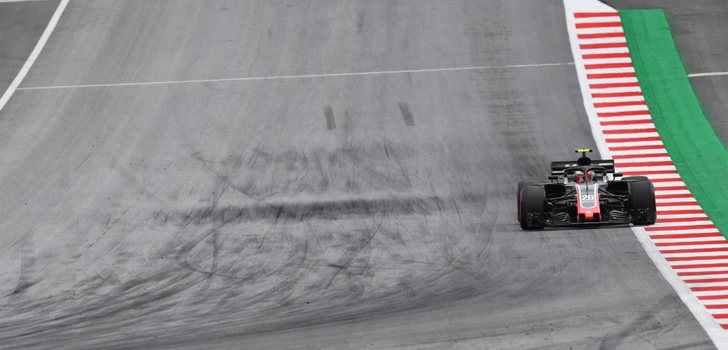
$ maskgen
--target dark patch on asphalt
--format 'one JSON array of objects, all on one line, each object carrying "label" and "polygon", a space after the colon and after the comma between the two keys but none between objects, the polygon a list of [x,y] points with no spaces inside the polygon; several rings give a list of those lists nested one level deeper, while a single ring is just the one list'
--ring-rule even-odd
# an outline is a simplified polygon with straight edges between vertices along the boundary
[{"label": "dark patch on asphalt", "polygon": [[402,114],[406,125],[409,126],[414,126],[415,124],[413,116],[409,108],[408,104],[404,102],[400,102],[399,105],[400,110]]},{"label": "dark patch on asphalt", "polygon": [[[374,214],[385,213],[428,215],[434,212],[438,212],[453,200],[444,200],[437,196],[427,196],[425,197],[392,197],[368,199],[358,198],[352,198],[328,200],[317,200],[294,203],[262,203],[246,206],[208,206],[170,212],[166,210],[160,210],[153,213],[153,221],[160,223],[175,222],[182,223],[186,226],[191,224],[200,225],[208,223],[224,223],[263,220],[281,221],[304,220],[311,218],[318,218],[328,220],[336,220],[346,216],[361,216],[368,217]],[[486,200],[485,195],[466,194],[461,196],[457,200],[471,202],[482,202]]]},{"label": "dark patch on asphalt", "polygon": [[328,130],[332,130],[336,129],[336,122],[333,113],[332,107],[327,105],[324,109],[324,113],[326,120],[327,128]]}]

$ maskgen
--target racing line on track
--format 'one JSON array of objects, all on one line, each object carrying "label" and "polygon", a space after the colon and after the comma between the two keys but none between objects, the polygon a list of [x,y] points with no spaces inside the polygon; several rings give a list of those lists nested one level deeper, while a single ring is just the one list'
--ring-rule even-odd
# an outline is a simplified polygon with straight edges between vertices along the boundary
[{"label": "racing line on track", "polygon": [[616,171],[628,176],[646,176],[654,183],[658,218],[654,226],[632,228],[645,249],[658,268],[701,324],[718,348],[728,349],[728,242],[703,210],[679,175],[656,129],[643,95],[633,66],[619,12],[597,1],[564,0],[571,43],[584,101],[597,145],[603,158],[614,158]]}]

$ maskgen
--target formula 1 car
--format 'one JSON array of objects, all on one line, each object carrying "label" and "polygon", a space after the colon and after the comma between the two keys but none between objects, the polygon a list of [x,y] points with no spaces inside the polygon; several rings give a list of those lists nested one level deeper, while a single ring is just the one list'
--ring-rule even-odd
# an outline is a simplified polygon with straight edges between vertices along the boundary
[{"label": "formula 1 car", "polygon": [[648,178],[642,176],[624,177],[615,171],[613,160],[593,160],[588,157],[589,149],[579,149],[575,151],[582,156],[576,161],[557,161],[551,163],[551,174],[548,183],[522,182],[518,184],[517,202],[518,206],[518,218],[521,228],[525,230],[541,229],[547,226],[567,226],[605,224],[620,224],[651,225],[656,222],[656,209],[654,187]]}]

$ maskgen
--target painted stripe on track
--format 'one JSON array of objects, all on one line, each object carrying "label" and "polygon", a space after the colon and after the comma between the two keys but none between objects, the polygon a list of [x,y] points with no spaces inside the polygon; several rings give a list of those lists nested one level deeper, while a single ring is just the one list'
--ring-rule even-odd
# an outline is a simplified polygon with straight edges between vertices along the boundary
[{"label": "painted stripe on track", "polygon": [[605,32],[603,33],[579,34],[578,35],[578,39],[582,40],[587,39],[592,39],[613,38],[624,38],[625,36],[623,32]]},{"label": "painted stripe on track", "polygon": [[69,0],[61,0],[58,5],[54,13],[36,45],[16,76],[4,93],[0,99],[0,112],[4,107],[19,87],[34,63],[36,61],[54,30],[64,11],[68,4]]},{"label": "painted stripe on track", "polygon": [[620,120],[604,121],[606,122],[601,121],[598,123],[602,126],[618,126],[633,125],[637,125],[644,126],[644,124],[652,124],[652,120],[650,119],[633,119],[631,120]]},{"label": "painted stripe on track", "polygon": [[644,146],[636,146],[614,147],[610,147],[609,149],[614,152],[621,151],[645,150],[656,149],[664,149],[664,145],[646,145]]},{"label": "painted stripe on track", "polygon": [[633,110],[613,112],[601,112],[597,113],[597,116],[601,118],[615,117],[620,116],[635,116],[639,115],[644,116],[649,116],[650,114],[648,109],[639,109],[637,110]]},{"label": "painted stripe on track", "polygon": [[420,69],[356,72],[291,75],[267,76],[209,79],[200,79],[165,81],[129,82],[121,83],[87,84],[67,85],[43,86],[20,87],[16,90],[42,90],[65,89],[98,88],[121,87],[149,86],[166,85],[231,82],[246,82],[280,80],[303,79],[330,78],[403,74],[426,73],[455,72],[462,71],[496,70],[501,69],[528,68],[554,67],[575,65],[573,62],[561,62],[559,63],[543,63],[508,65],[476,66]]},{"label": "painted stripe on track", "polygon": [[591,28],[599,28],[618,27],[622,27],[621,21],[613,22],[586,22],[576,23],[576,29]]},{"label": "painted stripe on track", "polygon": [[633,101],[613,102],[607,102],[595,103],[595,108],[613,107],[634,106],[646,106],[646,102],[643,100],[637,100]]},{"label": "painted stripe on track", "polygon": [[633,68],[633,64],[630,62],[624,62],[620,63],[601,63],[589,64],[585,65],[586,70],[602,69],[619,68]]},{"label": "painted stripe on track", "polygon": [[725,240],[714,240],[710,241],[693,241],[671,242],[660,242],[656,243],[656,246],[661,247],[673,247],[682,246],[705,245],[726,245]]},{"label": "painted stripe on track", "polygon": [[697,73],[689,74],[688,77],[703,77],[720,76],[724,76],[728,75],[728,72],[707,72],[705,73]]},{"label": "painted stripe on track", "polygon": [[581,44],[579,45],[597,44],[601,44],[622,43],[626,43],[626,38],[622,36],[623,37],[603,38],[595,38],[581,39],[579,43]]},{"label": "painted stripe on track", "polygon": [[605,73],[587,74],[587,79],[594,80],[606,79],[621,78],[636,78],[636,74],[633,72],[629,72],[631,73]]},{"label": "painted stripe on track", "polygon": [[583,60],[584,59],[596,59],[615,58],[631,58],[630,54],[627,52],[628,53],[623,53],[619,52],[621,53],[610,53],[590,54],[586,54],[582,55]]},{"label": "painted stripe on track", "polygon": [[649,154],[641,153],[640,154],[622,155],[613,155],[612,158],[616,160],[621,159],[631,159],[648,158],[668,156],[668,154],[666,153],[653,153]]},{"label": "painted stripe on track", "polygon": [[591,84],[588,86],[592,89],[609,89],[616,88],[635,87],[639,87],[639,83],[637,82],[630,82],[626,83],[609,83],[595,84]]},{"label": "painted stripe on track", "polygon": [[[644,116],[638,115],[640,116],[626,116],[618,117],[600,118],[600,124],[605,125],[604,123],[611,123],[625,121],[635,121],[646,120],[651,122],[649,123],[652,123],[652,119],[648,116]],[[608,125],[610,124],[605,124]]]},{"label": "painted stripe on track", "polygon": [[[592,94],[592,97],[595,103],[606,103],[629,102],[643,102],[645,101],[643,97],[639,96],[619,97],[594,97],[595,94]],[[600,108],[606,108],[604,107],[597,107]]]},{"label": "painted stripe on track", "polygon": [[583,50],[595,49],[616,48],[624,48],[628,47],[626,42],[607,42],[607,43],[585,44],[581,44],[580,47]]},{"label": "painted stripe on track", "polygon": [[687,271],[677,272],[678,276],[683,277],[687,277],[705,275],[712,276],[717,275],[721,275],[725,274],[728,275],[728,270],[720,269],[714,269],[716,270],[711,270],[691,271]]},{"label": "painted stripe on track", "polygon": [[614,17],[618,18],[619,17],[618,13],[610,11],[608,12],[580,12],[574,13],[574,17],[577,18],[584,18],[603,17]]},{"label": "painted stripe on track", "polygon": [[642,95],[641,91],[637,90],[633,91],[623,92],[610,92],[592,93],[592,97],[595,98],[604,98],[625,97],[642,97]]},{"label": "painted stripe on track", "polygon": [[695,209],[693,210],[666,210],[662,211],[658,210],[658,216],[661,215],[667,215],[688,214],[704,214],[704,211],[700,209]]}]

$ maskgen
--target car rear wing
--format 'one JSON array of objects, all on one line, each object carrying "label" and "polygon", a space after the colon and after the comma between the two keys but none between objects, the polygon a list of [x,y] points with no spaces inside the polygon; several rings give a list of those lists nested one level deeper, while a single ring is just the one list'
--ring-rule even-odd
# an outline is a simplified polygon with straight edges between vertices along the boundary
[{"label": "car rear wing", "polygon": [[[551,175],[562,175],[566,168],[582,166],[575,161],[556,161],[551,163]],[[606,169],[607,173],[614,173],[615,171],[614,160],[591,160],[591,164],[587,167],[602,167]]]}]

